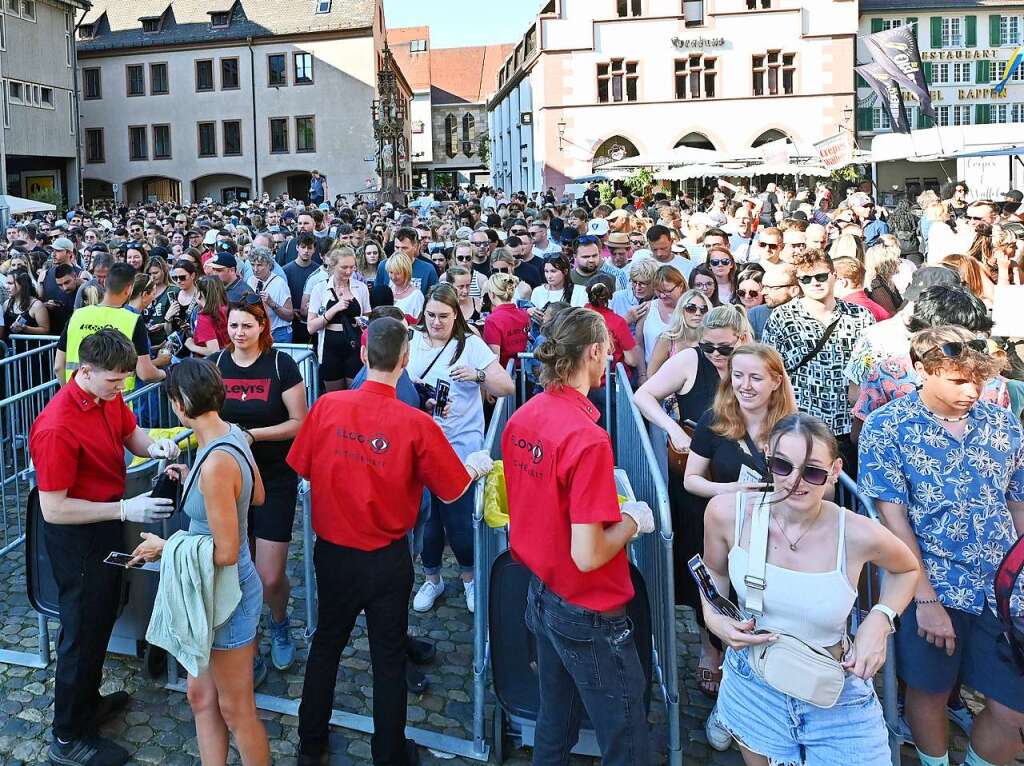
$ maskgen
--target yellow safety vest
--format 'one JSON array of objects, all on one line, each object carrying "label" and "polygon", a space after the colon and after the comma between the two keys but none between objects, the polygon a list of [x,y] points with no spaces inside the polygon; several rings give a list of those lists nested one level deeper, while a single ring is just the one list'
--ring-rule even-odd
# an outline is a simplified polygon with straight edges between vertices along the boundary
[{"label": "yellow safety vest", "polygon": [[[131,341],[138,321],[142,317],[123,308],[117,308],[100,305],[92,305],[80,308],[74,311],[69,320],[67,327],[67,346],[65,354],[65,383],[71,376],[72,372],[80,366],[79,351],[82,341],[90,335],[104,329],[116,329]],[[131,374],[125,381],[125,391],[134,390],[136,383],[135,375]]]}]

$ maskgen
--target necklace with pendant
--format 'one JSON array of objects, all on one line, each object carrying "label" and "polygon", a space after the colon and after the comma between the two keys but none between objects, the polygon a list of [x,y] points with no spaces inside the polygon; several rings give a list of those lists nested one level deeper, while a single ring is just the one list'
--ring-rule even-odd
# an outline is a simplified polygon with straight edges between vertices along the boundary
[{"label": "necklace with pendant", "polygon": [[950,418],[938,414],[934,412],[930,412],[934,417],[941,421],[949,423],[957,423],[965,421],[969,416],[969,412],[964,414],[960,416]]},{"label": "necklace with pendant", "polygon": [[814,526],[822,514],[824,504],[820,505],[817,514],[795,541],[791,540],[788,536],[777,516],[772,516],[779,530],[789,545],[790,550],[795,552],[798,545],[802,540]]}]

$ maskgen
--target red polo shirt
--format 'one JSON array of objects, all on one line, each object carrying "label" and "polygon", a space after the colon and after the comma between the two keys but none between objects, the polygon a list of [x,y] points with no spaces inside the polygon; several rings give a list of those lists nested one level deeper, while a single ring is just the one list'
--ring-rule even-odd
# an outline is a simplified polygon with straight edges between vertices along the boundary
[{"label": "red polo shirt", "polygon": [[634,597],[625,548],[598,570],[582,573],[571,558],[571,525],[576,524],[614,524],[621,520],[614,477],[614,459],[609,435],[595,424],[600,414],[589,400],[574,389],[551,389],[533,398],[510,418],[503,435],[502,448],[510,517],[510,546],[514,556],[564,600],[598,612],[622,607]]},{"label": "red polo shirt", "polygon": [[39,414],[30,431],[29,449],[37,475],[37,484],[41,491],[67,491],[68,497],[95,502],[114,502],[124,497],[126,479],[125,442],[137,428],[136,418],[119,395],[113,400],[97,402],[80,388],[74,375]]},{"label": "red polo shirt", "polygon": [[441,430],[431,417],[397,400],[394,387],[368,380],[358,390],[329,393],[316,403],[305,420],[286,460],[297,473],[310,480],[312,496],[312,522],[316,535],[337,545],[369,551],[380,549],[405,535],[415,526],[424,486],[444,501],[455,500],[471,480],[468,473]]},{"label": "red polo shirt", "polygon": [[613,358],[613,366],[624,362],[624,352],[635,348],[637,344],[636,340],[630,331],[628,325],[622,317],[606,307],[601,307],[587,304],[586,308],[600,314],[604,320],[611,340],[611,354]]},{"label": "red polo shirt", "polygon": [[527,312],[512,304],[503,304],[495,307],[485,321],[482,334],[483,340],[489,345],[499,346],[500,366],[505,367],[510,359],[515,358],[517,354],[527,351],[529,336],[530,318]]}]

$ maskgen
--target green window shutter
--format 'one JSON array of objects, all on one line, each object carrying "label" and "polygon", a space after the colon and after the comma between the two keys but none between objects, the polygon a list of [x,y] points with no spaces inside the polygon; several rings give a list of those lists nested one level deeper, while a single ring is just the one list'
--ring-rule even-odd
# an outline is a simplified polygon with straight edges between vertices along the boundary
[{"label": "green window shutter", "polygon": [[1002,46],[1001,33],[1001,16],[997,14],[989,16],[989,45],[993,47]]},{"label": "green window shutter", "polygon": [[980,60],[976,62],[976,83],[980,85],[989,83],[991,79],[991,62],[987,60]]},{"label": "green window shutter", "polygon": [[871,32],[875,33],[879,32],[883,30],[883,19],[879,18],[871,18],[870,23]]},{"label": "green window shutter", "polygon": [[918,129],[930,128],[933,123],[932,119],[925,114],[922,109],[918,109],[917,112],[918,117],[917,124]]},{"label": "green window shutter", "polygon": [[909,17],[906,19],[906,23],[913,26],[913,30],[915,41],[919,43],[919,30],[918,23],[919,19],[916,17]]},{"label": "green window shutter", "polygon": [[856,87],[860,88],[865,87],[869,87],[867,82],[858,72],[855,77],[856,81]]},{"label": "green window shutter", "polygon": [[977,16],[971,15],[965,16],[965,45],[970,48],[977,47]]},{"label": "green window shutter", "polygon": [[859,131],[873,131],[873,118],[872,109],[868,107],[858,107],[857,112],[857,126]]},{"label": "green window shutter", "polygon": [[990,124],[990,104],[977,104],[975,111],[975,124]]},{"label": "green window shutter", "polygon": [[928,62],[924,62],[922,65],[923,67],[923,71],[926,81],[926,83],[930,85],[932,80],[932,63]]},{"label": "green window shutter", "polygon": [[942,18],[937,16],[930,18],[930,48],[941,48],[942,36]]}]

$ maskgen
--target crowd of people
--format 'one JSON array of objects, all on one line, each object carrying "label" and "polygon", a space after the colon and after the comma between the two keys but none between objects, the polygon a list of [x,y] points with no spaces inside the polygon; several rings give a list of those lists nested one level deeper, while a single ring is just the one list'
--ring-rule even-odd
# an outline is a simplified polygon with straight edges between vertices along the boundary
[{"label": "crowd of people", "polygon": [[[127,695],[99,696],[103,651],[116,613],[115,578],[102,564],[125,521],[154,522],[171,513],[166,501],[149,496],[123,501],[124,477],[106,451],[175,458],[177,447],[144,436],[147,412],[120,404],[119,392],[162,380],[174,413],[200,440],[193,470],[175,465],[193,538],[213,539],[209,548],[146,534],[133,559],[235,568],[234,588],[210,581],[207,599],[234,596],[228,618],[211,625],[188,682],[204,764],[224,764],[232,735],[245,764],[270,763],[252,693],[272,667],[284,672],[295,662],[286,567],[300,476],[310,480],[319,588],[319,627],[311,643],[300,715],[300,762],[322,763],[339,659],[359,612],[366,611],[374,676],[374,763],[414,764],[417,751],[404,737],[406,689],[422,691],[434,646],[408,636],[408,609],[427,613],[447,591],[441,565],[446,546],[457,561],[466,609],[475,610],[472,485],[490,470],[483,429],[496,399],[516,392],[509,366],[523,365],[532,397],[509,421],[503,442],[512,552],[532,573],[526,620],[534,636],[541,695],[534,764],[564,764],[585,711],[609,764],[651,763],[643,705],[646,693],[626,609],[634,596],[625,550],[631,538],[655,529],[651,510],[641,503],[618,505],[608,433],[607,360],[625,370],[666,475],[672,512],[675,603],[693,611],[701,633],[697,688],[717,701],[705,727],[713,748],[739,746],[747,763],[888,764],[888,737],[873,682],[894,631],[905,739],[914,743],[924,766],[947,766],[950,719],[970,734],[968,766],[1008,765],[1023,749],[1024,670],[997,612],[994,571],[1024,530],[1024,320],[994,327],[992,313],[1023,282],[1024,207],[1016,190],[997,200],[974,199],[963,182],[882,208],[868,183],[842,190],[714,185],[705,196],[603,194],[592,184],[579,201],[472,188],[398,205],[345,197],[307,202],[264,196],[248,202],[86,207],[11,222],[0,245],[4,336],[13,351],[34,336],[59,336],[53,371],[64,388],[37,420],[31,435],[48,543],[68,557],[58,580],[63,624],[58,653],[52,762],[66,764],[124,763],[128,751],[96,734],[99,722],[129,705]],[[307,388],[281,343],[313,347],[325,395],[307,412]],[[882,525],[835,504],[837,479],[844,470],[876,505]],[[846,634],[866,566],[886,572],[877,604]],[[742,613],[724,615],[691,575],[691,557],[700,554],[721,596],[732,596]],[[188,587],[162,575],[160,627],[179,617],[171,591]],[[78,416],[107,422],[102,451],[79,429]],[[268,608],[269,658],[256,649],[264,604]],[[1009,614],[1024,617],[1024,587],[1010,597]],[[811,691],[785,680],[810,666]],[[960,687],[980,694],[968,709]],[[413,595],[415,559],[424,578]]]}]

